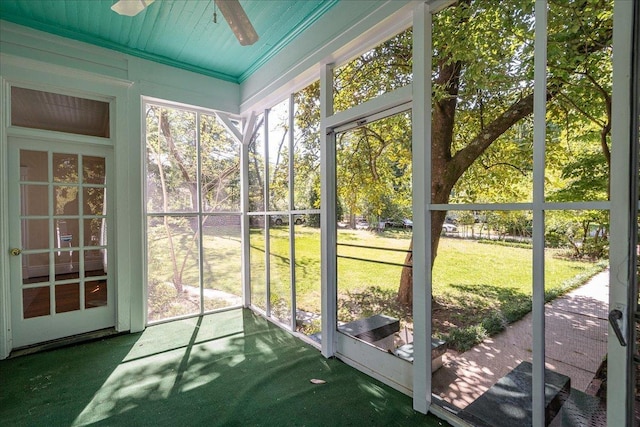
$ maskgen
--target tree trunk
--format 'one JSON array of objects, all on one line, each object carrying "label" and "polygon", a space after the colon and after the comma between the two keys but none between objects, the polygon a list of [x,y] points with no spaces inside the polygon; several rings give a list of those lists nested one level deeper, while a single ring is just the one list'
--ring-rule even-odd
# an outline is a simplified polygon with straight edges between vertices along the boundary
[{"label": "tree trunk", "polygon": [[[514,103],[490,123],[464,148],[452,155],[455,119],[462,63],[441,61],[438,65],[438,76],[435,82],[444,86],[449,95],[435,103],[432,115],[432,133],[431,137],[432,163],[431,197],[434,204],[448,204],[451,191],[461,176],[482,153],[497,139],[516,123],[533,112],[533,94],[524,97]],[[412,280],[412,252],[406,258],[401,277],[397,300],[410,311],[413,303]],[[433,211],[431,225],[431,249],[432,267],[436,257],[442,228],[447,211]],[[552,98],[557,92],[549,90],[546,95],[548,99]],[[413,239],[409,247],[413,247]]]},{"label": "tree trunk", "polygon": [[405,307],[411,310],[413,299],[412,273],[413,257],[413,237],[410,242],[410,246],[404,262],[404,266],[401,273],[400,283],[397,296],[397,301]]},{"label": "tree trunk", "polygon": [[[461,170],[455,162],[451,154],[451,147],[454,136],[455,115],[462,62],[446,62],[444,60],[439,63],[439,72],[435,82],[445,86],[449,96],[435,103],[432,115],[432,172],[431,193],[432,203],[448,203],[451,190],[466,168]],[[411,311],[413,302],[413,289],[412,252],[409,252],[406,258],[401,277],[397,301]],[[432,212],[431,234],[432,262],[435,260],[441,232],[446,215],[446,211]],[[413,249],[413,238],[409,247]]]},{"label": "tree trunk", "polygon": [[[397,301],[408,310],[411,311],[413,303],[413,244],[413,237],[410,242],[409,251],[405,258],[405,265],[402,269],[399,288],[398,290]],[[432,251],[431,256],[432,266],[435,261],[437,254],[442,227],[444,223],[446,215],[446,211],[432,211],[431,236],[431,245]]]}]

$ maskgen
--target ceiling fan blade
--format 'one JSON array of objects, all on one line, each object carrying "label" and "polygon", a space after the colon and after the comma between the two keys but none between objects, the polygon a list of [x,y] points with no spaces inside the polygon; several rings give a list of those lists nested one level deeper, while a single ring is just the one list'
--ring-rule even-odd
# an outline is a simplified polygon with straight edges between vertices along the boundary
[{"label": "ceiling fan blade", "polygon": [[245,46],[254,44],[258,39],[259,37],[245,12],[238,0],[214,0],[241,45]]},{"label": "ceiling fan blade", "polygon": [[155,1],[153,0],[120,0],[110,7],[112,10],[121,15],[130,16],[135,16],[143,10],[149,5]]}]

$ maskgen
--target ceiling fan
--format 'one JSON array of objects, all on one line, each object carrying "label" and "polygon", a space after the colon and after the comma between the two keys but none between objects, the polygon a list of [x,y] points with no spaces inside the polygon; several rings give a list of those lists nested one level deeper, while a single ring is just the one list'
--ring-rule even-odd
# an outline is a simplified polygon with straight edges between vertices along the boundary
[{"label": "ceiling fan", "polygon": [[[238,0],[214,0],[215,4],[220,10],[231,29],[241,45],[245,46],[254,44],[258,40],[258,36],[254,28],[244,10]],[[156,0],[118,0],[110,9],[121,15],[130,16],[135,16]],[[214,23],[215,21],[215,12],[214,14]]]}]

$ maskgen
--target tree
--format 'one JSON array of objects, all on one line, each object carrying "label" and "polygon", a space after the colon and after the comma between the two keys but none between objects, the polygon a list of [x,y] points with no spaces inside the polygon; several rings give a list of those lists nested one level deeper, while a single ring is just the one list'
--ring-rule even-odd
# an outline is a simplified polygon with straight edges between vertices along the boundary
[{"label": "tree", "polygon": [[[240,192],[239,187],[239,145],[227,132],[214,115],[200,114],[197,119],[195,112],[173,109],[148,104],[146,113],[148,209],[150,213],[162,214],[162,224],[167,241],[168,253],[172,269],[172,282],[177,292],[183,292],[183,275],[188,262],[194,255],[200,227],[206,223],[208,216],[170,217],[165,214],[175,212],[210,212],[239,211]],[[190,233],[187,239],[176,239],[174,228],[185,224]],[[200,140],[196,140],[196,126],[200,126]],[[200,186],[201,206],[198,196]]]},{"label": "tree", "polygon": [[289,134],[290,130],[289,117],[289,109],[288,100],[285,100],[270,109],[268,117],[268,154],[269,176],[269,189],[268,210],[284,211],[289,209]]},{"label": "tree", "polygon": [[[293,134],[294,138],[293,149],[293,157],[294,173],[292,187],[294,194],[294,209],[320,209],[320,163],[321,158],[320,139],[320,89],[319,80],[311,84],[294,94],[294,119]],[[319,228],[320,220],[318,214],[308,215],[307,225],[315,224]]]},{"label": "tree", "polygon": [[339,200],[343,202],[352,222],[357,214],[380,219],[387,214],[410,209],[411,193],[411,146],[410,117],[408,113],[401,113],[337,135],[337,192]]},{"label": "tree", "polygon": [[264,167],[264,141],[262,131],[265,116],[261,114],[257,119],[255,129],[248,145],[248,173],[249,181],[248,185],[249,189],[249,211],[261,211],[265,210],[264,190],[264,180],[263,175]]},{"label": "tree", "polygon": [[[512,138],[520,123],[529,118],[533,111],[533,46],[532,42],[533,2],[524,1],[498,2],[487,0],[462,1],[434,16],[434,54],[432,140],[432,182],[431,195],[433,203],[446,204],[457,182],[484,155],[490,155],[492,147]],[[605,85],[598,82],[604,76],[593,68],[599,58],[606,58],[610,53],[612,31],[611,8],[605,0],[577,1],[553,3],[549,15],[549,75],[547,87],[547,101],[565,97],[575,103],[589,105],[584,110],[600,120],[603,112],[593,111],[593,98],[572,99],[569,94],[588,80],[595,86],[600,88],[604,99]],[[406,266],[402,272],[397,300],[408,307],[412,306],[412,269]],[[441,230],[446,211],[434,211],[432,215],[431,235],[432,263],[436,259]],[[411,251],[407,256],[405,264],[412,265]],[[605,125],[603,131],[605,140],[608,131]],[[584,78],[586,68],[590,77]]]}]

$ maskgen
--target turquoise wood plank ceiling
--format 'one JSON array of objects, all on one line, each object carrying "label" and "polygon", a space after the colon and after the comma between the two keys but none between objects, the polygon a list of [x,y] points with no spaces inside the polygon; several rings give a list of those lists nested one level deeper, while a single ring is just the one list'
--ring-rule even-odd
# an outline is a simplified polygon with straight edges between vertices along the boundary
[{"label": "turquoise wood plank ceiling", "polygon": [[237,83],[242,82],[277,52],[283,49],[297,35],[312,24],[339,0],[239,0],[260,38],[253,46],[241,46],[218,9],[217,24],[213,22],[214,0],[157,0],[135,17],[120,16],[110,9],[117,0],[0,0],[0,18],[21,25],[125,53],[138,57]]}]

